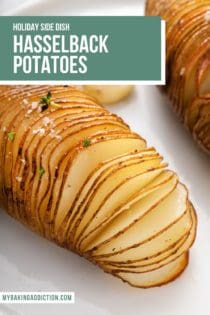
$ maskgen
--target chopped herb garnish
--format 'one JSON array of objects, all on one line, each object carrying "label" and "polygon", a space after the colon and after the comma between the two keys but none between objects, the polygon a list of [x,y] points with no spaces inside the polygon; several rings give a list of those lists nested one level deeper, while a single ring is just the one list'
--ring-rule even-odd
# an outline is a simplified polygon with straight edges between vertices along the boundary
[{"label": "chopped herb garnish", "polygon": [[11,142],[12,141],[15,139],[15,132],[12,131],[8,133],[8,138]]},{"label": "chopped herb garnish", "polygon": [[83,147],[89,147],[91,144],[91,140],[87,138],[88,139],[84,139],[83,142]]},{"label": "chopped herb garnish", "polygon": [[52,99],[52,95],[51,91],[49,91],[46,96],[41,97],[40,100],[41,108],[42,112],[47,109],[49,108],[49,106],[56,108],[62,107],[60,105],[53,102]]},{"label": "chopped herb garnish", "polygon": [[44,96],[40,98],[40,102],[39,102],[42,106],[41,105],[42,111],[46,110],[49,106],[51,102],[52,95],[51,91],[49,91],[46,96]]},{"label": "chopped herb garnish", "polygon": [[45,171],[43,167],[40,167],[39,172],[40,178],[44,175]]},{"label": "chopped herb garnish", "polygon": [[44,104],[49,105],[52,97],[52,93],[49,91],[46,96],[41,97],[40,100],[40,104]]}]

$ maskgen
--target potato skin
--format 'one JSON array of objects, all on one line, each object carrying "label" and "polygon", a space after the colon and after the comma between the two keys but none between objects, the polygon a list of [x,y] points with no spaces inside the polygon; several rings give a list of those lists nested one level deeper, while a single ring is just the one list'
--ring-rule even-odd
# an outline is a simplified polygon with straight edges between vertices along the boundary
[{"label": "potato skin", "polygon": [[[197,222],[195,212],[190,203],[186,187],[179,182],[178,177],[174,172],[168,171],[163,159],[154,148],[148,148],[145,140],[131,131],[128,125],[120,118],[98,104],[89,96],[73,87],[53,86],[2,86],[0,98],[0,200],[8,214],[49,240],[86,258],[104,270],[135,286],[144,288],[161,285],[173,280],[185,269],[188,261],[188,252],[194,241]],[[127,245],[118,251],[125,254],[125,260],[112,266],[112,261],[115,254],[111,249],[114,241],[120,242],[120,237],[127,237],[128,233],[132,234]],[[135,281],[133,274],[134,257],[129,253],[129,249],[134,249],[144,244],[144,251],[141,257],[144,273],[140,265]],[[172,243],[176,245],[177,252],[168,247],[167,233],[172,227],[177,229]],[[139,240],[139,232],[135,234],[138,244],[134,242],[134,234],[129,232],[137,224],[145,225],[145,231]],[[156,232],[146,223],[152,221],[156,226],[155,214],[163,215]],[[150,243],[162,234],[161,250],[159,242],[151,248]],[[192,236],[191,241],[187,243],[187,236],[190,232]],[[100,236],[112,235],[100,242]],[[124,263],[130,272],[123,269]],[[135,207],[138,202],[142,208]],[[118,224],[111,225],[116,219]],[[178,195],[179,204],[175,203]],[[102,248],[107,245],[107,252]],[[154,259],[159,263],[153,265]],[[107,262],[102,260],[107,256]]]},{"label": "potato skin", "polygon": [[[209,16],[210,8],[210,0],[181,0],[177,1],[171,0],[147,0],[146,5],[146,15],[157,16],[161,16],[167,23],[167,29],[166,33],[167,47],[166,61],[167,73],[167,86],[163,89],[168,95],[171,100],[174,109],[182,121],[192,134],[194,139],[207,154],[210,154],[210,48],[210,42],[209,38],[210,32],[210,20]],[[193,115],[193,121],[191,118]]]}]

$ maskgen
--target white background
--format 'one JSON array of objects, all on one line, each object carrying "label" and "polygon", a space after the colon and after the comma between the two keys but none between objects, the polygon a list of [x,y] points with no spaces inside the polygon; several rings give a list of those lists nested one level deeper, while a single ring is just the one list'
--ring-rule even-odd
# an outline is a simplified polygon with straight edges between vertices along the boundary
[{"label": "white background", "polygon": [[27,1],[24,0],[1,0],[0,5],[0,14],[1,14],[12,8],[16,7],[25,2]]},{"label": "white background", "polygon": [[[179,122],[172,110],[167,100],[156,87],[138,87],[132,97],[119,105],[109,106],[110,110],[119,114],[130,124],[133,130],[138,132],[148,140],[149,145],[154,145],[169,163],[171,169],[177,171],[182,181],[189,187],[191,199],[196,207],[199,219],[198,234],[196,242],[191,252],[190,265],[182,276],[176,281],[164,287],[146,290],[132,288],[100,270],[83,259],[54,245],[34,234],[7,216],[4,212],[0,211],[0,290],[46,291],[76,291],[76,305],[0,305],[0,314],[13,315],[57,314],[92,315],[182,315],[210,315],[210,300],[209,296],[210,288],[210,159],[199,149],[183,126]],[[18,12],[18,14],[55,14],[59,15],[82,14],[137,14],[143,12],[143,1],[127,0],[60,0],[24,1],[23,7],[16,11],[15,3],[21,2],[21,0],[0,0],[0,12]]]}]

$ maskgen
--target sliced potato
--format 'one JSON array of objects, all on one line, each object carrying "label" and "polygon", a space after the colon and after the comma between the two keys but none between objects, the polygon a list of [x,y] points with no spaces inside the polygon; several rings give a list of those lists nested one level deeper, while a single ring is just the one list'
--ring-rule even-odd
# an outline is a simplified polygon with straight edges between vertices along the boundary
[{"label": "sliced potato", "polygon": [[[108,217],[114,212],[130,198],[136,192],[142,188],[158,175],[164,167],[163,165],[159,172],[150,172],[151,168],[159,168],[162,159],[157,157],[158,158],[148,158],[148,160],[138,161],[136,163],[132,164],[127,167],[123,168],[116,172],[105,181],[97,191],[94,198],[93,198],[83,214],[82,214],[79,225],[77,225],[76,230],[75,239],[81,235],[85,230],[85,234],[94,229],[98,226],[101,226],[102,221]],[[146,173],[148,173],[147,176],[141,176]]]},{"label": "sliced potato", "polygon": [[[138,150],[145,147],[145,142],[141,139],[124,135],[125,137],[118,136],[109,138],[108,136],[104,136],[104,138],[100,141],[92,141],[90,146],[86,148],[82,147],[78,149],[75,153],[75,159],[71,162],[72,165],[68,172],[68,176],[66,177],[64,186],[62,194],[60,197],[59,204],[57,208],[57,214],[56,218],[55,227],[56,229],[56,224],[60,224],[63,220],[71,206],[73,200],[76,195],[77,191],[83,184],[93,169],[101,162],[111,158],[115,156],[123,154],[127,151]],[[102,156],[101,152],[104,152]]]},{"label": "sliced potato", "polygon": [[[49,141],[51,144],[50,149],[48,145],[42,152],[41,150],[40,159],[37,158],[37,167],[39,170],[42,166],[45,170],[42,182],[39,184],[37,180],[37,186],[33,185],[32,194],[40,196],[38,200],[36,200],[37,208],[39,208],[41,199],[42,200],[46,192],[48,195],[51,193],[50,182],[48,186],[47,183],[50,179],[52,184],[53,184],[56,171],[55,166],[58,168],[62,160],[61,159],[64,155],[77,145],[80,145],[82,141],[89,138],[93,135],[98,133],[98,128],[101,128],[105,133],[110,130],[111,131],[119,131],[122,129],[118,122],[111,119],[106,119],[102,117],[102,119],[93,118],[90,120],[85,121],[77,122],[62,133],[58,134],[59,140],[56,136],[53,141]],[[33,183],[33,178],[29,180]],[[36,192],[39,188],[40,193]],[[71,135],[71,141],[68,140]]]},{"label": "sliced potato", "polygon": [[122,168],[126,167],[131,164],[134,164],[143,160],[148,159],[154,158],[159,156],[153,148],[148,149],[136,150],[127,154],[124,154],[112,159],[101,162],[97,168],[93,170],[93,171],[89,176],[87,180],[78,192],[77,196],[73,205],[72,222],[75,219],[77,219],[81,211],[81,207],[84,207],[86,203],[90,200],[91,196],[95,194],[99,185],[103,184],[110,175],[112,176],[114,173]]},{"label": "sliced potato", "polygon": [[140,161],[144,157],[157,157],[158,155],[153,148],[149,148],[151,149],[136,150],[128,154],[123,154],[113,159],[104,161],[99,164],[96,169],[94,169],[80,189],[77,194],[70,210],[63,224],[59,227],[58,236],[59,237],[61,236],[64,229],[64,225],[67,219],[69,223],[68,226],[68,230],[72,230],[71,227],[74,222],[78,219],[82,210],[91,199],[94,195],[97,190],[97,187],[102,184],[105,180],[117,170],[126,166],[135,163],[136,160]]},{"label": "sliced potato", "polygon": [[[0,199],[9,214],[35,231],[62,246],[80,254],[110,273],[136,286],[147,287],[163,284],[175,278],[185,267],[188,259],[187,254],[194,240],[197,224],[185,187],[179,183],[177,175],[171,171],[165,170],[167,166],[154,148],[147,148],[145,140],[136,134],[118,117],[100,106],[90,97],[72,87],[36,86],[15,86],[3,89],[0,98]],[[203,146],[208,142],[209,125],[207,117],[209,116],[208,101],[196,108],[193,105],[187,116],[190,122],[195,120],[194,132],[198,139],[202,138]],[[206,66],[203,62],[200,71],[200,82],[206,86]],[[48,101],[42,109],[40,99],[48,95]],[[176,89],[180,93],[178,85]]]},{"label": "sliced potato", "polygon": [[104,104],[111,104],[116,103],[122,100],[130,95],[134,89],[135,88],[131,85],[84,85],[83,87],[85,92],[89,95],[95,98],[99,103]]},{"label": "sliced potato", "polygon": [[104,257],[103,255],[95,257],[97,261],[104,263],[118,264],[122,266],[125,265],[132,265],[136,266],[154,263],[161,258],[167,257],[169,251],[173,250],[173,248],[187,236],[192,227],[191,222],[191,217],[188,210],[181,217],[171,224],[160,233],[156,235],[147,241],[132,247],[127,250],[120,253],[115,253],[115,250],[111,255]]},{"label": "sliced potato", "polygon": [[[128,180],[115,191],[108,200],[106,200],[94,217],[90,221],[86,230],[78,246],[84,248],[89,244],[95,239],[96,239],[98,234],[101,234],[101,230],[105,228],[114,218],[124,212],[127,219],[130,215],[133,221],[131,212],[135,213],[135,209],[137,209],[139,204],[142,204],[146,198],[146,196],[150,196],[154,193],[159,194],[158,200],[161,200],[162,196],[158,191],[161,186],[162,189],[165,184],[170,191],[170,186],[169,181],[173,181],[175,187],[177,180],[176,176],[165,177],[165,174],[163,174],[163,170],[164,166],[158,166],[153,170],[149,170],[139,174]],[[133,190],[134,194],[131,194],[128,198],[127,193],[129,192],[129,188]],[[156,201],[149,197],[151,202],[153,203]],[[139,215],[137,210],[135,215]],[[119,203],[116,206],[116,201]],[[137,190],[135,192],[135,186]],[[125,201],[125,196],[127,197]]]},{"label": "sliced potato", "polygon": [[156,286],[160,286],[164,284],[166,284],[178,277],[183,271],[186,267],[188,263],[188,253],[186,253],[181,256],[177,258],[177,259],[162,267],[153,271],[142,273],[131,273],[127,272],[113,273],[113,274],[129,284],[134,287],[147,288]]},{"label": "sliced potato", "polygon": [[210,4],[209,0],[196,1],[192,0],[180,0],[177,6],[177,1],[171,0],[146,0],[146,14],[160,16],[167,22],[166,37],[167,47],[166,56],[167,78],[167,86],[165,90],[171,99],[173,107],[181,119],[189,129],[197,143],[209,154],[210,152],[210,126],[209,128],[210,117],[205,113],[205,125],[201,124],[201,128],[197,131],[198,125],[196,121],[201,119],[197,116],[204,101],[209,107],[210,79],[210,27],[209,18]]},{"label": "sliced potato", "polygon": [[[115,248],[115,252],[122,252],[126,249],[131,248],[136,244],[142,243],[154,236],[158,234],[168,226],[174,222],[180,217],[181,217],[186,210],[187,194],[185,187],[180,184],[174,187],[173,183],[171,188],[165,187],[154,192],[153,197],[147,195],[138,205],[140,216],[131,223],[125,212],[115,219],[96,239],[85,249],[91,251],[91,255],[110,255]],[[118,225],[122,222],[125,227],[128,220],[129,221],[127,227],[119,231]],[[164,194],[158,199],[159,193]],[[133,216],[136,216],[135,212]]]},{"label": "sliced potato", "polygon": [[189,210],[188,213],[188,218],[192,218],[192,224],[190,227],[190,232],[181,239],[181,241],[177,242],[175,246],[168,251],[166,251],[164,256],[158,255],[152,260],[148,259],[147,261],[143,261],[133,264],[121,265],[119,264],[116,266],[111,265],[103,264],[103,267],[108,270],[118,272],[127,272],[142,273],[150,271],[155,270],[169,263],[184,253],[190,248],[194,241],[196,233],[196,218],[195,214],[193,210]]}]

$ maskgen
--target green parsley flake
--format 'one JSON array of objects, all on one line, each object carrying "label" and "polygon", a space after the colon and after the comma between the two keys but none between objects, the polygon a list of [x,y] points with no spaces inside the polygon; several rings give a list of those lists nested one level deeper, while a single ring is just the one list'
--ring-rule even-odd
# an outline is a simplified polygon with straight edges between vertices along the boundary
[{"label": "green parsley flake", "polygon": [[53,102],[52,99],[52,95],[51,91],[49,91],[46,96],[41,97],[40,99],[40,103],[42,106],[41,105],[42,111],[43,111],[49,108],[49,106],[53,107],[54,108],[58,108],[62,107],[60,105]]},{"label": "green parsley flake", "polygon": [[10,141],[14,141],[15,137],[15,132],[12,131],[8,133],[8,138]]},{"label": "green parsley flake", "polygon": [[40,167],[39,171],[40,179],[45,173],[45,171],[43,167]]},{"label": "green parsley flake", "polygon": [[90,146],[91,144],[91,140],[87,138],[83,140],[83,147],[85,147],[85,148]]},{"label": "green parsley flake", "polygon": [[40,98],[40,102],[39,102],[42,106],[42,111],[46,110],[49,106],[51,102],[52,95],[51,91],[49,91],[46,96],[44,96]]},{"label": "green parsley flake", "polygon": [[49,105],[52,97],[52,95],[51,91],[49,91],[46,96],[41,97],[40,100],[40,104],[42,104]]}]

